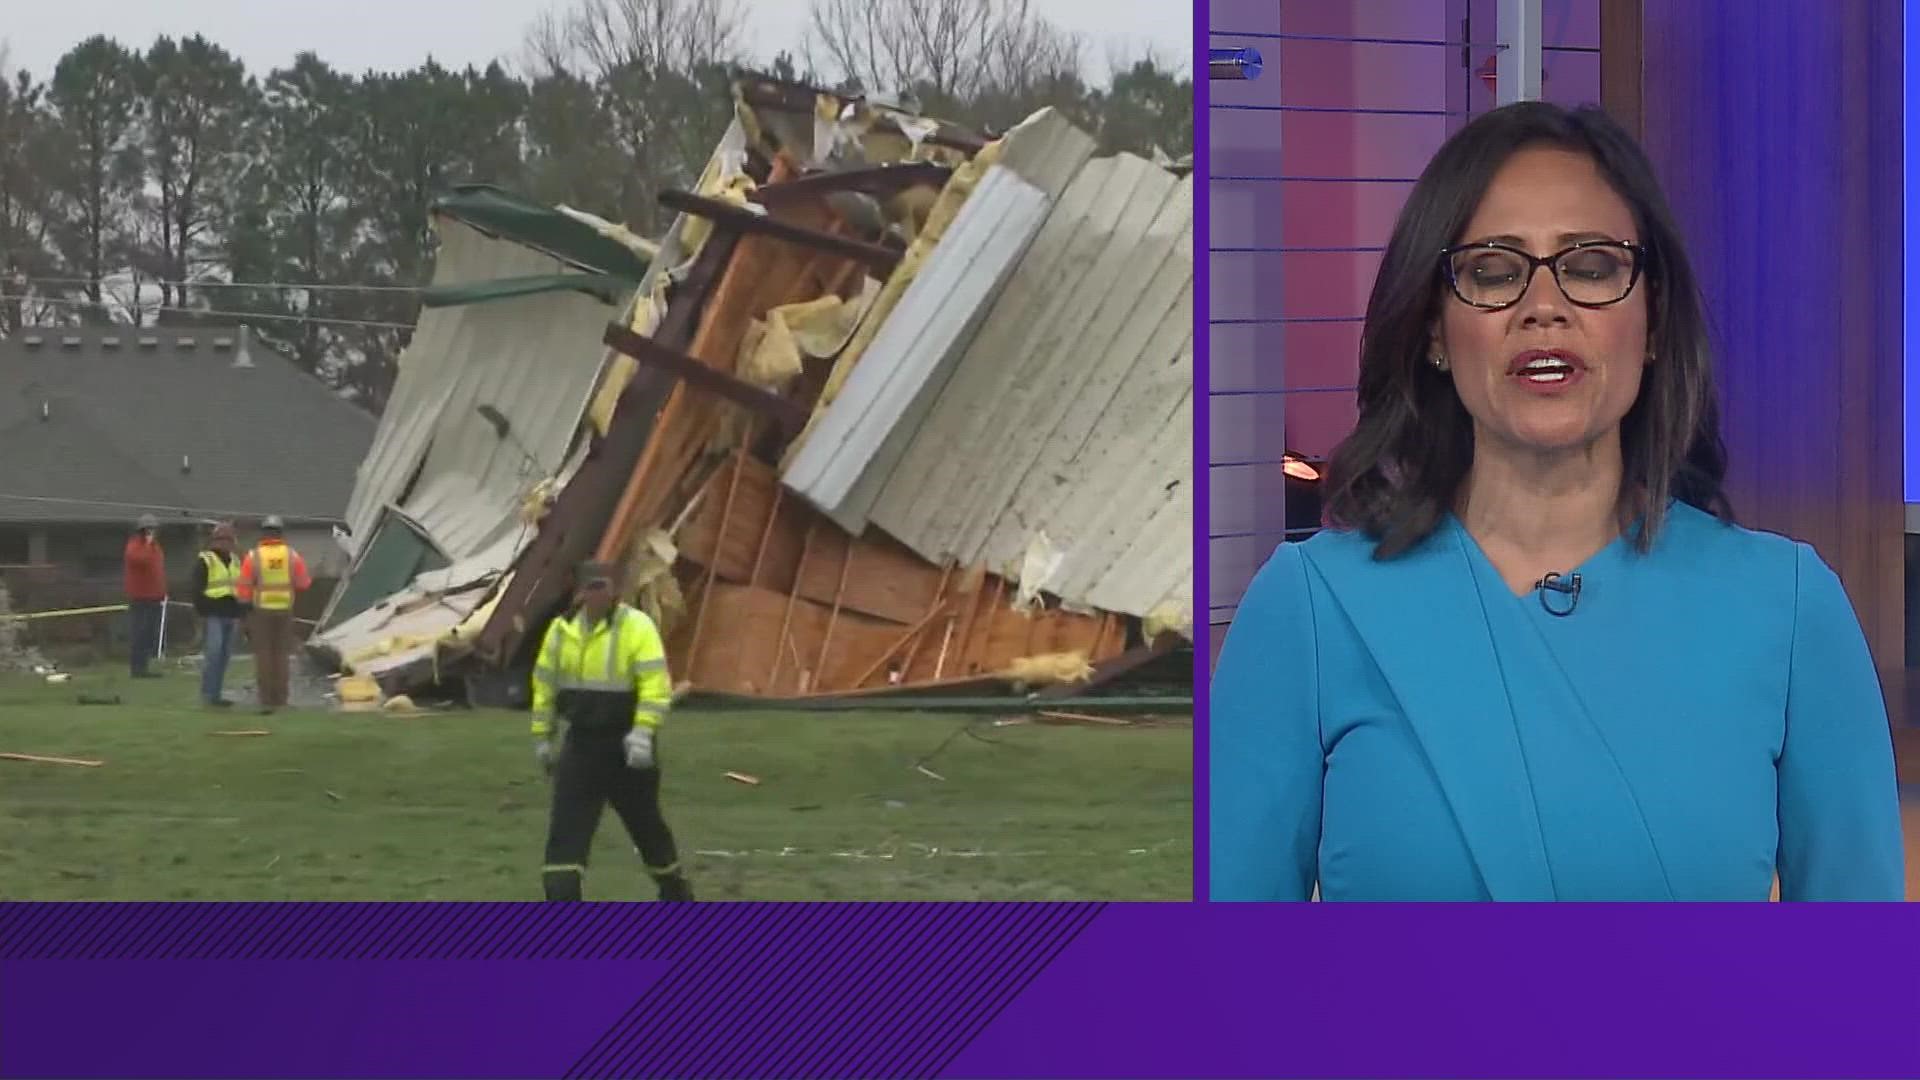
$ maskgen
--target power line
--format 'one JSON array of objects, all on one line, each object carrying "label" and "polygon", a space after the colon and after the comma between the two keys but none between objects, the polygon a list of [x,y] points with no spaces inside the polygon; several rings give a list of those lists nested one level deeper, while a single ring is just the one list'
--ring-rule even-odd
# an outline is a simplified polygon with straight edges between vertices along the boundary
[{"label": "power line", "polygon": [[201,508],[186,508],[161,504],[154,504],[16,494],[0,491],[0,500],[21,501],[34,503],[70,505],[109,509],[120,509],[148,512],[162,512],[182,517],[238,519],[261,518],[275,514],[287,519],[328,523],[343,523],[338,516],[293,514],[282,511],[247,511]]},{"label": "power line", "polygon": [[425,290],[417,286],[282,282],[232,282],[213,280],[173,281],[143,278],[137,281],[120,278],[109,279],[42,277],[27,277],[13,280],[39,284],[91,285],[98,284],[104,288],[110,285],[146,285],[203,288],[253,288],[291,290],[418,293]]},{"label": "power line", "polygon": [[[415,330],[415,324],[314,316],[190,308],[176,305],[156,305],[138,304],[138,311],[174,312],[205,316],[217,316],[243,320],[263,319],[310,323],[366,327],[380,329]],[[104,301],[98,303],[86,298],[31,297],[21,299],[27,303],[92,307],[105,305]],[[131,301],[124,301],[126,307],[136,307]]]}]

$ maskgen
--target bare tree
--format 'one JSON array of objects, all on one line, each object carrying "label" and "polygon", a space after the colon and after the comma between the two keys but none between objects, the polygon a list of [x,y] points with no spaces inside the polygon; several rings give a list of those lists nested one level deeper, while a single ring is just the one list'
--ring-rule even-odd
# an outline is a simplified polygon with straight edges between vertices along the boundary
[{"label": "bare tree", "polygon": [[740,0],[574,0],[570,7],[544,15],[528,30],[523,62],[545,77],[573,76],[592,86],[610,130],[606,134],[625,156],[627,177],[620,211],[631,228],[651,234],[665,221],[655,201],[660,191],[694,181],[732,114],[726,91],[729,67],[740,60],[744,22]]},{"label": "bare tree", "polygon": [[744,23],[740,0],[570,0],[569,4],[549,9],[535,18],[524,34],[518,72],[529,79],[564,74],[600,78],[622,69],[639,68],[688,74],[708,64],[731,62],[739,56]]},{"label": "bare tree", "polygon": [[575,73],[576,58],[569,42],[568,22],[562,13],[555,9],[540,14],[526,31],[521,60],[517,66],[520,74],[530,82],[543,78]]},{"label": "bare tree", "polygon": [[817,66],[836,68],[846,81],[869,93],[908,91],[946,106],[993,97],[1022,97],[1031,87],[1080,74],[1082,42],[1032,10],[1031,0],[812,0],[806,57]]}]

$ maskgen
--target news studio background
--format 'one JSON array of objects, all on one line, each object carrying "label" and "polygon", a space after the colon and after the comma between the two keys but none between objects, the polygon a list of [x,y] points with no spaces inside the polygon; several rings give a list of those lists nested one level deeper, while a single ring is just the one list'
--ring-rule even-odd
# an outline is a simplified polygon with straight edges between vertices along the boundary
[{"label": "news studio background", "polygon": [[[1007,904],[115,904],[0,907],[0,1076],[810,1076],[1823,1077],[1920,1075],[1906,960],[1920,944],[1906,907],[1259,905],[1066,903]],[[1904,516],[1916,473],[1908,428],[1905,110],[1910,31],[1898,0],[1366,0],[1320,3],[1221,1],[1193,12],[1210,78],[1198,84],[1195,292],[1206,296],[1196,415],[1200,567],[1216,642],[1252,572],[1274,545],[1311,534],[1320,464],[1352,419],[1353,339],[1374,256],[1414,170],[1464,118],[1518,95],[1603,103],[1647,143],[1689,234],[1719,330],[1736,500],[1748,522],[1810,539],[1843,576],[1887,682],[1903,772],[1909,767]],[[1204,726],[1205,666],[1196,659],[1196,695]],[[1195,802],[1206,807],[1204,757],[1199,758]]]},{"label": "news studio background", "polygon": [[[1911,137],[1916,32],[1913,6],[1894,2],[1785,3],[1532,0],[1274,4],[1214,0],[1209,10],[1207,463],[1208,527],[1205,583],[1215,655],[1251,578],[1280,544],[1308,539],[1321,527],[1325,460],[1354,424],[1359,330],[1381,250],[1413,180],[1448,135],[1497,105],[1524,99],[1602,106],[1646,147],[1688,240],[1714,331],[1733,503],[1745,525],[1806,539],[1838,573],[1865,632],[1888,704],[1903,794],[1910,899],[1920,832],[1920,689],[1911,556],[1920,490],[1916,404]],[[1915,940],[1905,906],[1708,907],[1655,912],[1638,905],[1487,914],[1483,931],[1504,925],[1514,937],[1465,946],[1454,910],[1375,912],[1348,942],[1359,952],[1389,943],[1425,959],[1462,944],[1452,963],[1412,972],[1384,961],[1367,985],[1395,997],[1391,1005],[1358,991],[1364,960],[1288,966],[1348,986],[1301,1006],[1321,1021],[1357,1007],[1381,1022],[1373,1038],[1393,1043],[1407,1017],[1448,1013],[1459,1024],[1418,1054],[1375,1050],[1355,1034],[1329,1075],[1672,1076],[1906,1075],[1920,1069],[1920,1044],[1898,1031],[1912,998],[1896,973]],[[1459,1003],[1458,980],[1496,953],[1513,989]],[[1811,1036],[1811,1017],[1845,1028],[1844,1037]],[[1276,1053],[1274,1071],[1305,1076],[1291,1061]],[[1553,1049],[1532,1039],[1548,1029],[1566,1041]],[[1597,941],[1611,942],[1618,962],[1598,958]],[[1207,806],[1204,739],[1198,805]],[[1336,932],[1304,916],[1294,929]]]}]

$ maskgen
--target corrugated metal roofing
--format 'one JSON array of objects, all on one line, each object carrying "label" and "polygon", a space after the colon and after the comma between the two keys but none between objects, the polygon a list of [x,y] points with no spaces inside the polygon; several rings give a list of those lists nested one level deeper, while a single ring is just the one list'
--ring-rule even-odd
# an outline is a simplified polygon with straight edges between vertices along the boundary
[{"label": "corrugated metal roofing", "polygon": [[[348,519],[357,539],[369,536],[383,507],[397,502],[456,563],[516,527],[519,502],[535,478],[558,471],[576,435],[606,354],[600,338],[615,310],[588,296],[563,291],[422,312],[413,341],[399,359],[400,373],[373,446],[361,467]],[[440,286],[567,271],[561,262],[514,243],[495,240],[459,222],[441,216],[435,220],[441,239],[434,284]],[[504,439],[476,409],[489,404],[509,421]]]},{"label": "corrugated metal roofing", "polygon": [[1192,184],[1141,158],[1125,155],[1090,162],[1068,188],[890,474],[874,480],[872,521],[929,559],[1016,569],[1043,537],[1057,559],[1041,581],[1022,583],[1078,604],[1137,615],[1191,613]]},{"label": "corrugated metal roofing", "polygon": [[991,305],[1066,188],[1096,148],[1094,140],[1051,108],[1040,110],[1010,131],[993,153],[990,165],[855,365],[843,389],[783,467],[782,480],[854,534],[864,529],[876,486],[890,473]]},{"label": "corrugated metal roofing", "polygon": [[781,480],[856,534],[865,527],[866,505],[847,502],[851,489],[868,469],[883,469],[882,446],[897,432],[910,431],[913,417],[930,403],[987,306],[1045,219],[1049,206],[1046,194],[1011,171],[994,166],[985,176],[852,372],[840,394],[784,470]]},{"label": "corrugated metal roofing", "polygon": [[[313,641],[349,660],[393,639],[407,639],[404,648],[394,648],[375,659],[364,659],[353,665],[360,673],[376,675],[432,654],[437,641],[460,624],[493,594],[535,532],[537,526],[516,518],[498,528],[490,538],[474,542],[471,553],[443,568],[419,573],[404,589],[384,597],[369,608],[315,636]],[[577,447],[556,479],[556,490],[569,482],[586,460],[587,446]],[[344,587],[334,595],[345,595]]]}]

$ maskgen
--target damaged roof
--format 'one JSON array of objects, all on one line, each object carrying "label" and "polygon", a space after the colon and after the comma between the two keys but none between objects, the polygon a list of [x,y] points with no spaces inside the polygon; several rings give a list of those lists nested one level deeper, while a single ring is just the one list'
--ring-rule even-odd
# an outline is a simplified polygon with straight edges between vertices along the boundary
[{"label": "damaged roof", "polygon": [[624,228],[579,211],[541,206],[493,184],[471,183],[458,185],[432,203],[433,214],[458,221],[496,238],[538,251],[577,269],[636,283],[644,276],[656,248],[652,242],[636,237]]},{"label": "damaged roof", "polygon": [[1047,219],[1055,201],[1094,150],[1094,141],[1050,108],[1035,115],[1012,132],[935,245],[853,369],[844,386],[789,458],[781,479],[854,534],[865,528],[873,497],[872,486],[890,473],[992,302]]},{"label": "damaged roof", "polygon": [[875,499],[871,520],[927,557],[998,566],[1018,564],[1023,585],[1102,610],[1190,619],[1192,588],[1192,427],[1193,335],[1192,182],[1135,156],[1092,161],[1068,190],[907,449]]},{"label": "damaged roof", "polygon": [[[376,437],[360,468],[348,516],[355,538],[365,538],[390,503],[405,511],[449,560],[458,561],[488,547],[504,533],[522,530],[519,507],[534,483],[559,472],[573,443],[602,367],[601,331],[614,309],[594,296],[572,291],[549,291],[423,310],[414,335],[399,361],[399,375]],[[551,257],[511,241],[489,237],[454,218],[435,217],[441,243],[433,286],[448,289],[511,279],[564,274],[568,269]]]},{"label": "damaged roof", "polygon": [[783,482],[853,531],[873,523],[935,564],[985,565],[1012,574],[1029,593],[1046,592],[1074,605],[1188,624],[1192,605],[1192,181],[1141,157],[1124,155],[1087,161],[1032,227],[1008,229],[1020,212],[1019,188],[994,183],[996,165],[983,180],[847,382],[783,472]]}]

